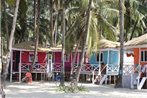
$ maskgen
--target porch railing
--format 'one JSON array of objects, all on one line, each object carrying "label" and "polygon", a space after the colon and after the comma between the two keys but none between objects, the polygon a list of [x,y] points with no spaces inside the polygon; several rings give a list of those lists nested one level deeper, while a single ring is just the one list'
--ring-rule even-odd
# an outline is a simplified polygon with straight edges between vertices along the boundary
[{"label": "porch railing", "polygon": [[47,68],[46,63],[37,63],[31,68],[31,63],[21,63],[21,71],[22,73],[27,71],[29,69],[30,71],[30,67],[32,71],[32,72],[37,73],[47,72],[46,71],[46,66]]}]

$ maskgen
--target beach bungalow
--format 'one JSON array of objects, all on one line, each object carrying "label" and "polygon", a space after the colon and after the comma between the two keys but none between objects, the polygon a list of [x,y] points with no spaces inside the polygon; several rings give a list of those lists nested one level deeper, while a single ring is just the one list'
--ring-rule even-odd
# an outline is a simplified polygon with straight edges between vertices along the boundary
[{"label": "beach bungalow", "polygon": [[[111,41],[105,39],[101,39],[100,41],[99,48],[101,48],[97,51],[92,53],[92,54],[89,60],[90,65],[93,67],[93,83],[97,82],[98,80],[100,84],[103,84],[104,81],[109,81],[107,80],[109,77],[110,84],[111,82],[111,78],[115,83],[115,76],[118,75],[119,67],[119,50],[116,48],[120,45],[118,44],[120,43]],[[113,80],[112,78],[113,76]]]},{"label": "beach bungalow", "polygon": [[[140,89],[142,88],[145,83],[145,82],[147,79],[147,72],[146,70],[145,74],[142,78],[141,75],[141,73],[142,69],[146,69],[147,70],[147,68],[145,68],[147,65],[147,34],[145,34],[141,36],[133,39],[125,43],[125,49],[128,50],[132,51],[133,52],[126,54],[129,56],[133,56],[134,58],[134,62],[133,66],[134,64],[133,68],[134,70],[132,74],[137,73],[136,70],[137,68],[138,70],[138,76],[137,78],[133,76],[131,80],[131,86],[135,85],[134,84],[133,82],[137,80],[136,79],[139,81],[135,83],[137,83],[137,88]],[[142,79],[140,83],[140,79],[141,77]]]},{"label": "beach bungalow", "polygon": [[128,49],[133,50],[134,54],[134,64],[140,64],[138,65],[143,66],[147,64],[147,34],[145,34],[141,36],[133,39],[129,41],[125,44],[126,49]]},{"label": "beach bungalow", "polygon": [[[53,76],[53,79],[55,79],[56,75],[59,75],[61,71],[62,60],[61,59],[62,51],[61,46],[54,48],[51,49],[42,47],[40,44],[38,48],[37,58],[35,64],[32,69],[31,67],[32,61],[34,54],[34,43],[30,42],[22,42],[24,43],[17,44],[13,46],[12,51],[13,51],[12,54],[10,70],[10,81],[11,81],[16,77],[20,77],[18,78],[20,83],[24,73],[26,73],[27,69],[31,69],[33,74],[36,74],[34,75],[37,79],[37,76],[41,78],[41,79],[46,76],[46,74]],[[94,81],[98,78],[95,78],[99,75],[103,77],[101,83],[102,84],[107,78],[108,77],[114,76],[118,74],[119,62],[119,52],[116,48],[119,44],[116,42],[109,41],[105,39],[101,39],[103,40],[100,40],[100,48],[98,52],[93,52],[91,56],[89,57],[85,55],[84,61],[84,65],[81,72],[81,75],[93,75],[92,81]],[[71,64],[74,57],[74,52],[67,54],[65,54],[65,79],[69,81],[69,77],[71,69]],[[78,50],[75,60],[75,66],[78,66],[79,64],[81,52],[82,51]],[[101,64],[104,63],[105,66],[102,70]],[[101,71],[105,69],[105,73],[104,71]]]},{"label": "beach bungalow", "polygon": [[38,45],[38,49],[37,56],[35,63],[35,65],[31,67],[32,61],[33,63],[34,53],[34,47],[35,47],[33,42],[22,42],[24,43],[17,44],[12,47],[12,52],[10,67],[10,81],[11,83],[13,79],[16,78],[21,82],[22,79],[24,75],[27,71],[28,70],[30,70],[32,73],[34,77],[34,73],[37,80],[37,76],[38,74],[41,79],[43,78],[43,74],[45,76],[47,72],[47,66],[51,66],[52,65],[48,65],[50,60],[47,57],[48,53],[50,50],[49,48],[45,48],[40,45]]},{"label": "beach bungalow", "polygon": [[[51,55],[52,53],[52,57],[53,69],[53,79],[57,79],[55,77],[58,75],[60,75],[62,63],[62,50],[61,45],[60,47],[52,48]],[[69,77],[71,69],[72,55],[72,53],[68,54],[65,54],[64,64],[65,74],[65,80],[69,80]]]},{"label": "beach bungalow", "polygon": [[[118,51],[117,47],[119,44],[119,43],[106,40],[107,39],[102,39],[101,41],[100,39],[99,51],[93,51],[91,56],[89,56],[85,55],[84,60],[84,64],[81,71],[80,80],[84,80],[85,82],[85,78],[89,78],[90,81],[94,81],[96,80],[96,76],[99,75],[104,76],[104,81],[107,77],[116,76],[118,74],[119,64],[119,49]],[[61,59],[62,50],[61,47],[55,47],[57,48],[52,48],[52,57],[53,69],[54,77],[56,77],[56,74],[60,74],[62,62]],[[74,58],[74,52],[67,54],[65,54],[65,79],[68,80],[69,78],[70,73],[71,69],[71,64]],[[76,68],[79,64],[81,52],[81,50],[78,50],[75,60],[75,66]],[[100,70],[101,64],[102,63],[104,63],[106,65],[105,68],[105,72],[100,72],[103,70]],[[101,74],[102,73],[104,74]]]}]

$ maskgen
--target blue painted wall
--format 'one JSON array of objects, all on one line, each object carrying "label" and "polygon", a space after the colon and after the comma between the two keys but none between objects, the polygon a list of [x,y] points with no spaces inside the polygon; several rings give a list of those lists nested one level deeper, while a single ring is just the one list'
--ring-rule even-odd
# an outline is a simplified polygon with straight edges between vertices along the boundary
[{"label": "blue painted wall", "polygon": [[107,59],[108,55],[108,51],[103,51],[103,63],[106,64],[108,63]]},{"label": "blue painted wall", "polygon": [[112,49],[109,53],[109,64],[118,64],[119,59],[118,54],[119,56],[118,51],[112,51]]},{"label": "blue painted wall", "polygon": [[[118,52],[118,51],[109,50],[109,64],[118,64],[119,58],[119,56],[117,55],[119,55]],[[97,60],[97,53],[95,52],[94,51],[90,57],[89,62],[91,64],[99,64],[99,62]],[[103,52],[103,61],[101,61],[105,64],[108,64],[108,50],[104,51],[101,51],[102,54]]]},{"label": "blue painted wall", "polygon": [[91,66],[96,67],[100,66],[99,65],[99,62],[97,60],[97,53],[95,52],[94,51],[90,57],[89,62],[91,65]]},{"label": "blue painted wall", "polygon": [[90,56],[89,63],[92,64],[98,64],[97,57],[97,53],[96,52],[92,52],[92,55]]}]

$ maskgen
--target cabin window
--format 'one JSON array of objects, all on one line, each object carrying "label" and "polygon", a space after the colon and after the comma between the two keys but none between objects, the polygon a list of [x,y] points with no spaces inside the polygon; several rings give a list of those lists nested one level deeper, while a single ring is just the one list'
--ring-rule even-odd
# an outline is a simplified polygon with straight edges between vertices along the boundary
[{"label": "cabin window", "polygon": [[[29,52],[29,62],[33,62],[34,58],[34,52]],[[37,54],[35,61],[36,62],[38,62],[38,56]]]},{"label": "cabin window", "polygon": [[97,61],[100,62],[98,61],[103,62],[103,53],[101,53],[99,54],[98,52],[97,57]]},{"label": "cabin window", "polygon": [[141,61],[143,62],[147,62],[147,50],[143,50],[145,51],[141,51]]}]

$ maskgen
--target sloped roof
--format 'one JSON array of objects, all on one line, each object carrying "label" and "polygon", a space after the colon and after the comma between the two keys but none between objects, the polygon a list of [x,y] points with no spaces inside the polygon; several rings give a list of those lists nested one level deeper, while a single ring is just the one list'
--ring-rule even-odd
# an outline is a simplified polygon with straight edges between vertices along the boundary
[{"label": "sloped roof", "polygon": [[[17,49],[20,50],[18,49],[30,50],[34,50],[35,46],[35,43],[30,41],[26,42],[24,42],[17,44],[16,43],[13,47],[13,49]],[[99,48],[102,48],[100,49],[105,48],[115,48],[119,46],[119,43],[117,42],[110,41],[105,39],[101,39],[99,44]],[[61,50],[62,48],[62,47],[60,44],[58,47],[50,48],[46,48],[39,44],[38,45],[38,51],[48,51]]]},{"label": "sloped roof", "polygon": [[[104,39],[101,39],[99,43],[99,47],[100,49],[109,48],[117,48],[119,46],[119,42],[115,42],[102,38]],[[56,50],[61,51],[62,47],[62,45],[60,45],[51,49],[53,50],[51,51],[58,51]]]},{"label": "sloped roof", "polygon": [[99,45],[100,48],[115,48],[119,46],[119,43],[118,42],[114,42],[106,39],[101,39]]},{"label": "sloped roof", "polygon": [[[30,41],[26,42],[24,42],[17,44],[16,44],[11,48],[15,49],[13,48],[17,49],[21,49],[30,50],[34,50],[35,46],[35,43]],[[46,48],[39,44],[38,45],[38,51],[50,51],[50,48]]]},{"label": "sloped roof", "polygon": [[134,38],[131,40],[125,43],[125,46],[132,46],[143,45],[147,45],[147,34],[145,34],[139,37],[135,38]]}]

